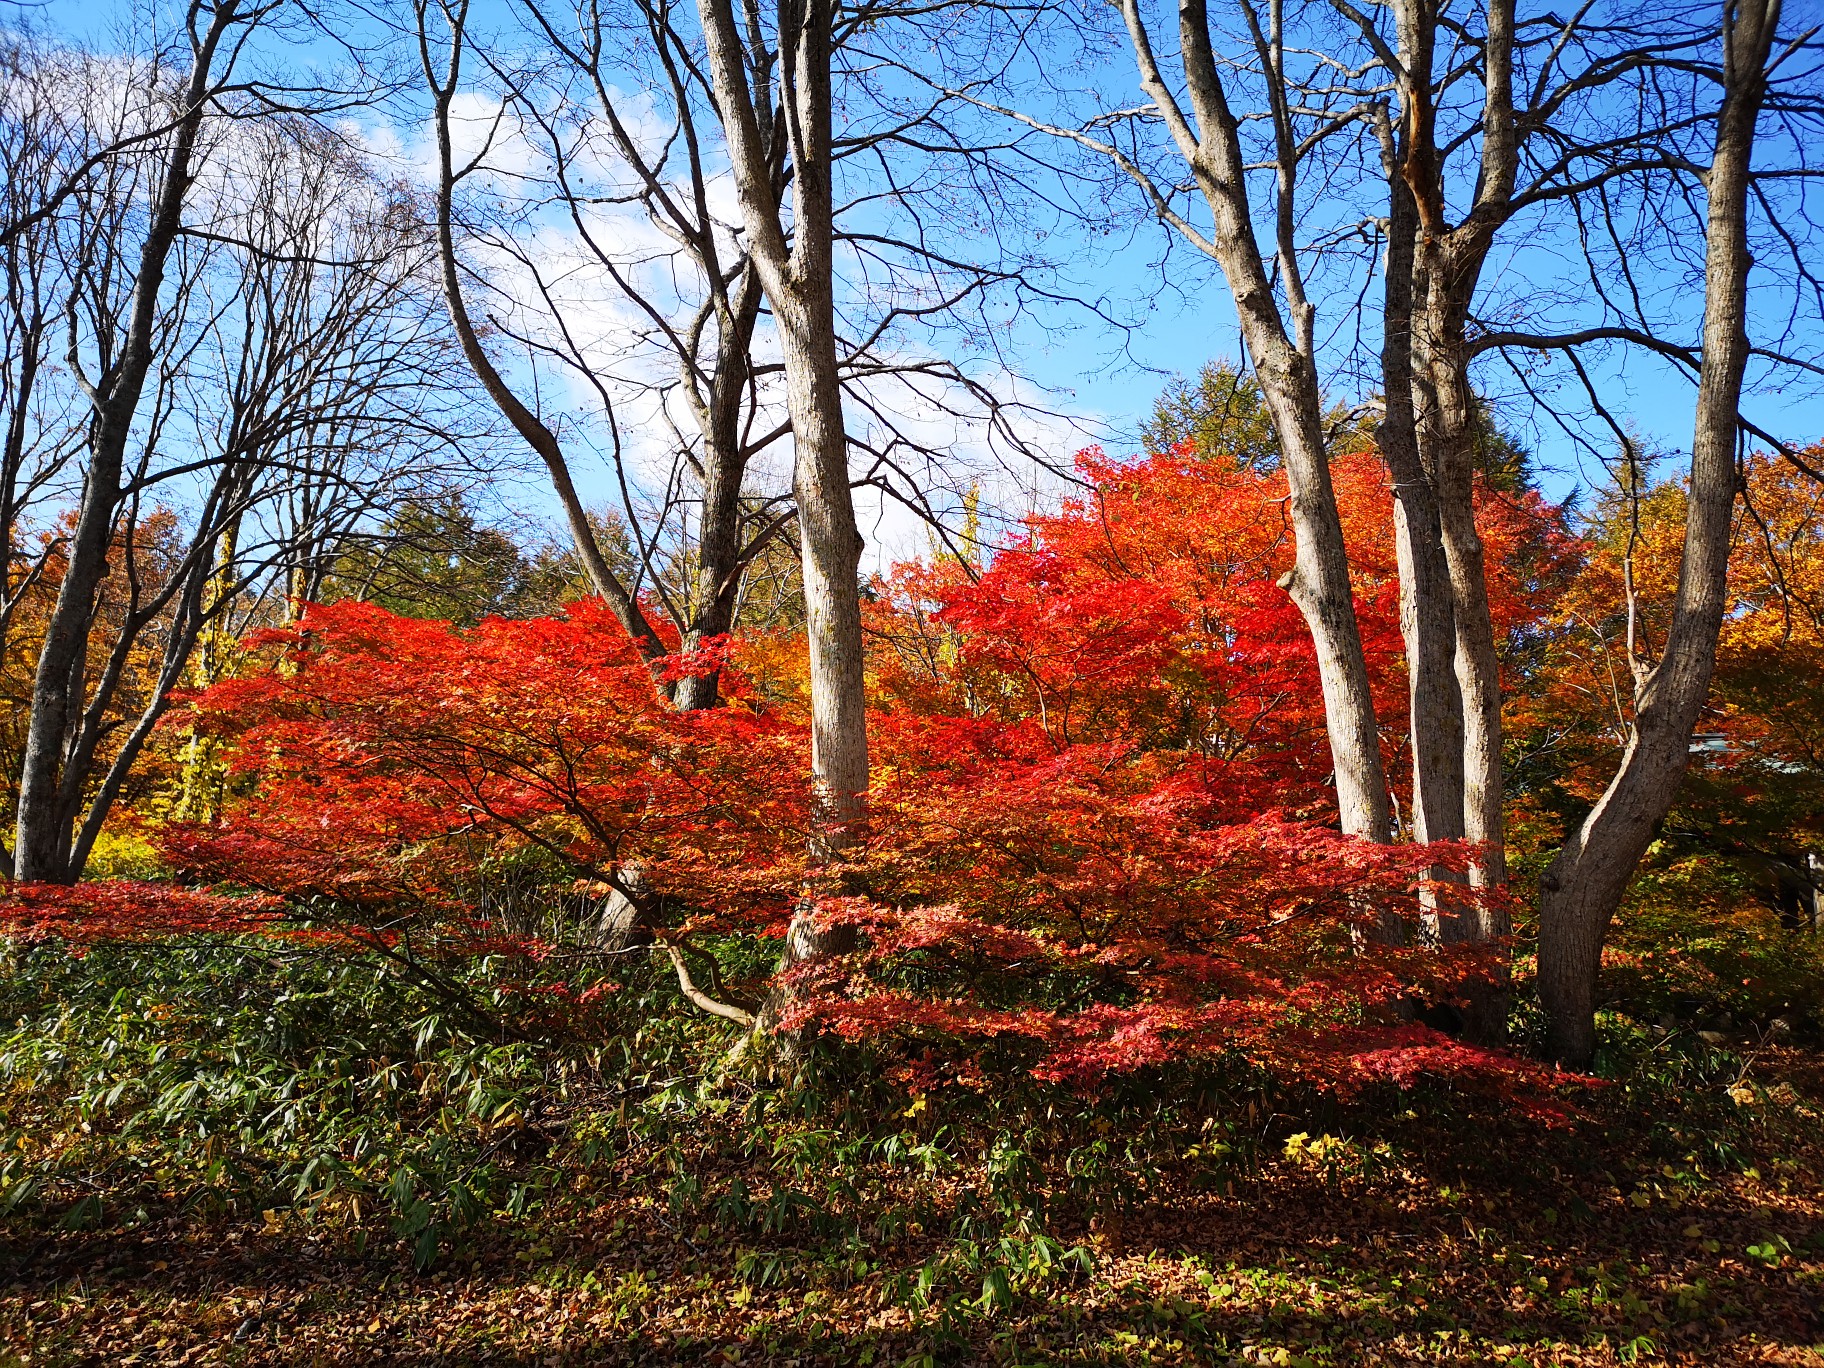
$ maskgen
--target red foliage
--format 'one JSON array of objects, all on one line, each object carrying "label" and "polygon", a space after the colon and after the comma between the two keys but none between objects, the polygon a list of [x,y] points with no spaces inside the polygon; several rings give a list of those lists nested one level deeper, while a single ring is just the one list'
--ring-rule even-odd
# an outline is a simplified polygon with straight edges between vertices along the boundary
[{"label": "red foliage", "polygon": [[530,846],[542,848],[581,876],[605,881],[623,860],[638,858],[664,866],[675,893],[688,894],[699,875],[734,885],[727,869],[746,867],[749,876],[803,848],[802,743],[798,729],[739,707],[683,714],[667,709],[617,623],[597,604],[578,605],[567,617],[518,622],[490,619],[468,633],[351,602],[313,609],[294,627],[263,633],[250,644],[279,651],[275,666],[211,688],[192,704],[198,724],[233,742],[232,763],[242,782],[258,781],[256,795],[209,828],[170,828],[167,852],[188,871],[291,895],[314,894],[353,904],[447,904],[472,887],[474,873],[486,858]]},{"label": "red foliage", "polygon": [[270,931],[282,916],[282,903],[269,896],[233,896],[166,885],[121,881],[105,881],[69,886],[24,883],[0,890],[0,933],[27,942],[55,939],[79,945],[122,940],[149,940],[196,935],[234,935]]},{"label": "red foliage", "polygon": [[[166,830],[166,852],[191,875],[329,903],[357,925],[412,915],[433,919],[448,946],[501,947],[467,910],[501,859],[535,850],[564,880],[611,881],[636,861],[673,937],[701,930],[779,935],[807,885],[823,890],[819,915],[858,927],[860,949],[795,969],[792,1020],[890,1044],[914,1061],[947,1053],[955,1077],[990,1049],[1041,1079],[1084,1087],[1113,1072],[1238,1056],[1337,1088],[1427,1071],[1478,1072],[1507,1066],[1398,1019],[1393,1004],[1414,992],[1436,999],[1476,970],[1467,955],[1372,947],[1360,933],[1364,919],[1411,907],[1425,870],[1466,861],[1465,848],[1365,845],[1332,830],[1327,750],[1309,637],[1276,578],[1291,562],[1280,477],[1177,454],[1125,467],[1090,454],[1079,464],[1094,493],[1043,519],[978,573],[953,561],[898,568],[871,609],[874,775],[867,836],[837,871],[806,868],[808,732],[789,706],[763,706],[720,641],[669,663],[674,673],[724,666],[725,708],[686,715],[669,710],[613,617],[591,603],[553,620],[487,621],[466,633],[351,603],[312,609],[298,625],[255,638],[266,665],[192,699],[187,720],[228,742],[234,795],[218,823]],[[1402,750],[1403,690],[1386,484],[1374,459],[1359,455],[1332,467],[1358,566],[1361,616],[1391,756]],[[1502,520],[1491,518],[1490,563],[1502,564]],[[1524,613],[1504,588],[1497,611]]]},{"label": "red foliage", "polygon": [[[1284,477],[1186,450],[1122,464],[1090,451],[1077,460],[1091,493],[1029,523],[1027,537],[977,573],[955,561],[897,567],[870,613],[870,627],[883,646],[875,672],[884,700],[922,714],[1032,723],[1053,749],[1110,741],[1190,757],[1230,821],[1279,808],[1324,821],[1334,819],[1321,697],[1309,632],[1278,580],[1293,562]],[[1359,453],[1340,456],[1331,464],[1357,591],[1357,608],[1390,775],[1405,774],[1406,700],[1389,486],[1377,456]],[[1538,497],[1483,490],[1479,513],[1490,569],[1491,605],[1499,632],[1520,632],[1544,611],[1542,580],[1527,567],[1566,539]]]},{"label": "red foliage", "polygon": [[[901,766],[874,791],[874,836],[852,877],[873,896],[825,899],[821,916],[863,930],[861,951],[799,970],[799,1021],[817,1020],[848,1037],[896,1036],[921,1044],[945,1037],[1022,1042],[1035,1077],[1083,1086],[1107,1074],[1179,1060],[1236,1055],[1301,1072],[1337,1088],[1369,1075],[1325,1041],[1327,1034],[1397,1019],[1392,1005],[1415,991],[1440,1000],[1480,966],[1474,954],[1366,947],[1357,924],[1391,906],[1410,908],[1427,865],[1465,860],[1462,847],[1372,846],[1314,824],[1265,813],[1241,824],[1222,821],[1199,767],[1144,751],[1082,746],[1037,760],[997,752],[995,729],[974,723],[960,740],[952,723],[886,718],[876,734],[907,755],[944,755],[945,765]],[[1457,1062],[1486,1067],[1487,1057],[1464,1054]],[[1363,1053],[1389,1048],[1370,1033]]]}]

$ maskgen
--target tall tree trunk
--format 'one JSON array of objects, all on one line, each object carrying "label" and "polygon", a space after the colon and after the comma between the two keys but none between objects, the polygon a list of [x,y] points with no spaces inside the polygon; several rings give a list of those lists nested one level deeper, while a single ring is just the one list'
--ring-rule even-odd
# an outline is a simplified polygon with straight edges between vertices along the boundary
[{"label": "tall tree trunk", "polygon": [[[1205,0],[1179,0],[1179,28],[1190,113],[1188,118],[1162,76],[1136,0],[1121,0],[1142,87],[1160,113],[1212,213],[1214,227],[1206,239],[1180,219],[1177,226],[1223,269],[1254,369],[1273,420],[1290,491],[1289,508],[1296,541],[1294,568],[1281,581],[1306,622],[1316,653],[1343,831],[1383,843],[1391,838],[1391,812],[1369,680],[1355,612],[1347,556],[1325,449],[1321,391],[1315,361],[1314,306],[1306,299],[1293,238],[1297,157],[1282,105],[1276,107],[1278,155],[1277,267],[1286,298],[1283,314],[1256,237],[1237,120],[1230,109],[1210,35]],[[1270,62],[1279,58],[1277,25],[1271,37],[1256,34]]]},{"label": "tall tree trunk", "polygon": [[849,481],[847,442],[837,364],[833,292],[833,221],[831,145],[831,52],[833,13],[830,0],[788,0],[779,7],[780,103],[788,129],[793,207],[790,241],[781,218],[762,121],[772,119],[771,92],[749,86],[748,63],[730,0],[698,0],[717,102],[727,138],[750,251],[781,337],[795,452],[794,486],[804,558],[813,722],[813,782],[822,851],[836,853],[861,813],[869,776],[858,570],[861,547]]},{"label": "tall tree trunk", "polygon": [[1673,800],[1688,764],[1690,738],[1707,696],[1727,595],[1726,576],[1738,475],[1736,460],[1739,402],[1749,349],[1745,317],[1746,284],[1751,264],[1747,238],[1747,205],[1757,124],[1766,85],[1766,66],[1780,11],[1779,0],[1729,0],[1722,15],[1723,91],[1713,162],[1707,178],[1706,264],[1702,359],[1696,408],[1684,549],[1674,613],[1661,658],[1637,688],[1634,721],[1620,769],[1592,811],[1563,847],[1542,879],[1538,983],[1554,1057],[1571,1067],[1587,1067],[1595,1052],[1594,1009],[1602,948],[1608,927],[1642,855]]},{"label": "tall tree trunk", "polygon": [[[790,157],[792,204],[789,238],[780,210],[770,146],[774,104],[769,75],[776,55],[743,44],[732,0],[698,0],[715,97],[725,134],[751,256],[780,334],[795,451],[794,490],[803,556],[812,710],[812,856],[833,863],[862,833],[869,768],[858,569],[862,543],[854,515],[835,334],[831,60],[833,0],[782,0],[777,11],[779,99]],[[807,896],[788,930],[780,971],[818,954],[842,952],[854,943],[851,931],[819,931]],[[776,1028],[784,997],[776,992],[760,1013],[760,1030]],[[758,35],[758,15],[749,12],[745,28]],[[789,1064],[797,1043],[780,1041]]]},{"label": "tall tree trunk", "polygon": [[[1359,634],[1345,545],[1323,442],[1320,400],[1314,367],[1264,328],[1246,330],[1277,430],[1290,488],[1291,517],[1296,540],[1294,569],[1280,580],[1303,617],[1314,642],[1333,764],[1341,829],[1346,833],[1379,842],[1391,840],[1391,810],[1368,674]],[[1254,332],[1268,332],[1257,344]]]},{"label": "tall tree trunk", "polygon": [[[1468,377],[1458,312],[1455,335],[1420,343],[1429,369],[1422,447],[1430,456],[1454,636],[1453,666],[1461,719],[1460,810],[1457,832],[1477,848],[1468,870],[1470,887],[1491,894],[1506,882],[1500,669],[1487,593],[1483,545],[1476,525],[1473,454],[1477,436],[1477,413]],[[1489,976],[1472,976],[1457,987],[1464,1033],[1469,1039],[1492,1044],[1503,1040],[1512,999],[1506,953],[1491,963]],[[1492,945],[1506,941],[1512,930],[1504,904],[1497,896],[1469,897],[1438,921],[1440,944]]]},{"label": "tall tree trunk", "polygon": [[1463,714],[1454,667],[1456,633],[1448,568],[1431,481],[1421,459],[1412,369],[1413,282],[1418,218],[1409,190],[1397,174],[1398,152],[1392,145],[1393,131],[1383,126],[1383,153],[1390,189],[1382,359],[1385,416],[1376,437],[1393,486],[1397,564],[1401,593],[1401,625],[1407,660],[1412,762],[1411,836],[1418,842],[1458,839],[1463,835]]},{"label": "tall tree trunk", "polygon": [[[1478,415],[1469,379],[1463,328],[1495,230],[1510,211],[1516,161],[1512,92],[1513,0],[1488,0],[1486,15],[1481,163],[1475,203],[1460,225],[1449,226],[1434,105],[1439,7],[1435,0],[1394,0],[1396,55],[1383,57],[1397,81],[1402,111],[1397,130],[1381,111],[1375,115],[1389,191],[1388,301],[1382,365],[1390,416],[1381,444],[1400,499],[1430,503],[1423,549],[1401,550],[1402,603],[1430,632],[1420,655],[1408,630],[1415,738],[1415,802],[1430,818],[1419,838],[1465,837],[1480,847],[1467,875],[1470,885],[1487,890],[1505,882],[1499,671],[1475,512],[1473,455]],[[1499,942],[1509,934],[1506,916],[1495,901],[1469,897],[1426,917],[1433,939],[1441,944]],[[1509,995],[1504,967],[1489,981],[1478,978],[1460,986],[1465,1032],[1474,1038],[1494,1041],[1504,1035]],[[1449,715],[1450,762],[1420,755],[1417,734],[1425,715]],[[1418,540],[1418,519],[1405,517],[1403,534]],[[1339,3],[1373,34],[1365,15]]]},{"label": "tall tree trunk", "polygon": [[74,810],[66,802],[65,750],[75,727],[97,597],[107,573],[108,553],[120,500],[125,454],[149,371],[157,355],[158,306],[170,253],[181,229],[199,134],[209,101],[217,52],[239,16],[238,5],[231,0],[216,7],[193,49],[192,65],[146,226],[115,364],[94,382],[88,459],[82,496],[61,585],[48,621],[33,683],[18,802],[14,873],[19,882],[73,882],[77,875],[69,860]]},{"label": "tall tree trunk", "polygon": [[[1429,179],[1421,199],[1423,320],[1414,330],[1424,389],[1419,435],[1422,458],[1432,478],[1450,584],[1456,640],[1455,665],[1463,719],[1463,834],[1483,852],[1470,868],[1471,885],[1492,889],[1505,883],[1501,703],[1499,665],[1487,595],[1483,548],[1475,520],[1473,459],[1479,416],[1469,378],[1465,329],[1474,295],[1496,231],[1511,212],[1518,158],[1513,95],[1514,0],[1489,0],[1485,8],[1483,142],[1476,199],[1459,226],[1445,232],[1441,157],[1429,113],[1425,117],[1426,148],[1419,167]],[[1474,942],[1504,939],[1510,928],[1495,903],[1475,903],[1456,921],[1451,937]],[[1430,9],[1420,23],[1428,35],[1435,34],[1437,13]],[[1432,80],[1432,42],[1426,37],[1426,82]],[[1505,998],[1497,1004],[1504,1019]]]},{"label": "tall tree trunk", "polygon": [[848,842],[849,827],[861,819],[869,772],[858,571],[863,542],[856,527],[849,478],[846,435],[833,347],[829,345],[833,324],[828,293],[804,309],[778,309],[796,451],[794,491],[804,552],[803,573],[808,622],[812,716],[812,763],[820,825],[818,837],[825,853],[835,856]]},{"label": "tall tree trunk", "polygon": [[[1428,339],[1424,347],[1430,371],[1428,424],[1421,446],[1431,448],[1438,514],[1454,628],[1454,666],[1462,716],[1462,834],[1481,849],[1470,869],[1471,885],[1492,889],[1505,883],[1501,703],[1499,665],[1487,592],[1484,552],[1475,517],[1473,452],[1478,438],[1476,405],[1468,382],[1461,310],[1453,307],[1446,313],[1446,336]],[[1506,936],[1505,919],[1490,904],[1472,906],[1445,935],[1446,941],[1484,941]]]}]

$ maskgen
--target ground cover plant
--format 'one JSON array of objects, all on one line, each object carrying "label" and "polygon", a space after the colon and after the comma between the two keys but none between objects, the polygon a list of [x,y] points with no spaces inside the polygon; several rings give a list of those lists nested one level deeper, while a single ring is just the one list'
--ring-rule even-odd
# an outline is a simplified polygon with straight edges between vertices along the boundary
[{"label": "ground cover plant", "polygon": [[[9,1034],[0,1053],[7,1114],[5,1350],[20,1362],[1428,1363],[1815,1362],[1824,1256],[1819,1073],[1812,1053],[1778,1041],[1707,1040],[1611,1018],[1604,1086],[1577,1090],[1574,1115],[1543,1129],[1483,1095],[1424,1085],[1339,1102],[1246,1067],[1136,1075],[1092,1099],[1038,1083],[959,1092],[847,1086],[858,1060],[799,1091],[712,1085],[699,1073],[715,1024],[681,1013],[669,966],[634,975],[611,1000],[646,1023],[604,1050],[601,1022],[529,1045],[476,1038],[384,960],[281,956],[232,942],[32,954],[8,976]],[[547,1019],[506,974],[471,967],[466,987],[520,1030]]]},{"label": "ground cover plant", "polygon": [[[0,1180],[0,1364],[1008,1365],[1824,1365],[1824,294],[1818,264],[1824,24],[1783,0],[1551,7],[1538,0],[1036,0],[32,0],[0,16]],[[1166,387],[1145,417],[1121,388],[1151,370]]]},{"label": "ground cover plant", "polygon": [[[117,840],[122,877],[9,892],[0,1067],[0,1201],[8,1234],[5,1345],[18,1361],[1059,1363],[1814,1362],[1824,1353],[1819,938],[1757,892],[1758,866],[1703,853],[1704,830],[1751,830],[1763,790],[1709,770],[1639,878],[1604,965],[1603,1049],[1591,1076],[1542,1069],[1524,954],[1509,962],[1426,933],[1483,895],[1459,881],[1471,847],[1353,842],[1327,824],[1315,718],[1280,701],[1313,694],[1308,648],[1271,585],[1286,547],[1237,539],[1231,505],[1275,497],[1275,475],[1178,451],[1128,463],[1083,459],[1098,494],[1041,520],[987,564],[940,556],[882,580],[869,607],[876,772],[867,829],[833,861],[812,842],[802,678],[770,634],[670,656],[658,676],[599,605],[461,629],[346,600],[247,638],[234,675],[183,700],[165,734],[209,763],[210,814],[140,820]],[[1533,496],[1504,503],[1500,621],[1527,662],[1515,734],[1548,730],[1589,661],[1569,622],[1603,548]],[[1387,555],[1388,491],[1369,457],[1336,463],[1364,567]],[[1513,978],[1507,1048],[1462,1040],[1449,1009],[1464,985]],[[678,712],[662,696],[665,676],[716,670],[722,706]],[[780,972],[780,945],[804,916],[852,938]],[[1368,591],[1365,618],[1377,661],[1394,662],[1394,600]],[[1546,827],[1579,772],[1559,765],[1524,820]]]}]

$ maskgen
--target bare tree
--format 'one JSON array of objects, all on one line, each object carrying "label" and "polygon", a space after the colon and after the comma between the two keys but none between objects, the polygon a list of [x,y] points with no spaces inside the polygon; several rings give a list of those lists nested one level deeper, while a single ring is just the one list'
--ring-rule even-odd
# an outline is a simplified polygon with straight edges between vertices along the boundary
[{"label": "bare tree", "polygon": [[208,5],[196,0],[189,13],[190,70],[180,90],[172,93],[178,113],[167,136],[145,144],[155,161],[154,179],[127,305],[101,352],[103,369],[85,379],[92,410],[82,501],[37,668],[20,787],[14,873],[22,881],[70,879],[67,816],[72,803],[64,760],[77,706],[76,691],[97,593],[106,574],[108,549],[123,496],[122,478],[127,448],[148,377],[158,353],[159,304],[169,260],[182,228],[203,123],[223,78],[218,65],[230,61],[239,36],[270,13],[270,7],[247,7],[234,0]]},{"label": "bare tree", "polygon": [[1722,93],[1712,158],[1705,177],[1705,308],[1684,549],[1673,621],[1658,660],[1637,682],[1633,720],[1621,766],[1595,807],[1559,853],[1541,880],[1539,986],[1555,1058],[1575,1066],[1587,1066],[1595,1051],[1595,991],[1605,933],[1657,824],[1669,809],[1689,762],[1691,737],[1708,692],[1727,595],[1726,580],[1734,505],[1740,484],[1737,462],[1742,384],[1752,347],[1748,332],[1749,210],[1757,136],[1780,17],[1780,0],[1729,0],[1722,11],[1719,77]]},{"label": "bare tree", "polygon": [[[196,114],[169,137],[103,164],[39,226],[53,232],[69,260],[55,326],[68,337],[68,368],[84,401],[83,492],[67,537],[53,537],[52,576],[35,591],[45,606],[18,789],[15,873],[20,880],[74,882],[176,687],[186,678],[199,641],[252,590],[282,575],[292,540],[261,535],[261,511],[283,502],[297,475],[321,479],[326,465],[308,453],[317,435],[366,426],[364,444],[403,464],[430,439],[424,401],[442,367],[420,284],[428,234],[409,214],[409,202],[367,179],[339,141],[307,118],[263,110],[257,120],[212,106],[217,57],[268,13],[193,9],[192,70],[176,97]],[[340,503],[372,501],[373,482],[346,479]]]},{"label": "bare tree", "polygon": [[[664,644],[646,617],[630,587],[615,572],[597,543],[558,433],[521,398],[488,351],[468,305],[456,243],[456,194],[463,181],[481,168],[491,147],[486,146],[461,166],[456,161],[451,108],[461,88],[468,44],[469,0],[413,0],[420,65],[431,100],[438,159],[435,185],[437,242],[444,292],[452,321],[466,359],[487,395],[545,466],[588,577],[647,659],[656,662],[665,652]],[[434,32],[433,13],[441,21],[442,33]]]},{"label": "bare tree", "polygon": [[[1393,479],[1411,719],[1414,833],[1418,840],[1467,838],[1476,844],[1468,881],[1486,888],[1505,883],[1500,666],[1476,521],[1475,452],[1483,419],[1471,381],[1470,320],[1498,232],[1517,218],[1638,170],[1641,142],[1654,136],[1646,120],[1593,148],[1570,132],[1609,87],[1636,77],[1665,51],[1638,43],[1631,27],[1619,52],[1611,30],[1587,21],[1587,7],[1562,23],[1546,17],[1517,22],[1514,0],[1493,0],[1460,17],[1427,0],[1404,0],[1366,13],[1348,0],[1333,0],[1335,9],[1354,24],[1393,99],[1366,90],[1360,108],[1376,135],[1386,190],[1381,369],[1385,413],[1377,438]],[[1502,900],[1469,898],[1427,918],[1429,934],[1438,941],[1499,942],[1510,930]],[[1465,984],[1466,1028],[1478,1038],[1499,1038],[1507,1015],[1505,982]],[[1531,144],[1544,151],[1522,183],[1523,154]],[[1566,47],[1580,59],[1566,71]]]},{"label": "bare tree", "polygon": [[[1574,215],[1576,200],[1664,167],[1663,139],[1676,133],[1650,87],[1689,48],[1690,36],[1676,19],[1655,29],[1599,22],[1586,7],[1567,18],[1517,15],[1514,0],[1491,0],[1462,15],[1447,15],[1431,0],[1404,0],[1366,13],[1348,0],[1332,2],[1356,27],[1392,98],[1367,98],[1361,108],[1375,131],[1387,190],[1382,375],[1386,414],[1379,436],[1402,512],[1402,570],[1414,714],[1415,812],[1428,837],[1466,836],[1480,847],[1471,882],[1492,887],[1505,881],[1499,665],[1475,516],[1475,451],[1482,419],[1471,378],[1473,313],[1499,232],[1519,219]],[[1438,928],[1441,939],[1489,940],[1507,934],[1498,903],[1473,903]]]},{"label": "bare tree", "polygon": [[[1159,56],[1138,0],[1121,0],[1120,14],[1146,103],[1141,107],[1099,111],[1078,127],[1056,123],[976,97],[978,103],[1108,160],[1138,187],[1150,212],[1221,269],[1233,299],[1249,358],[1270,410],[1290,488],[1289,512],[1296,538],[1296,564],[1282,582],[1304,617],[1316,649],[1342,827],[1376,842],[1391,839],[1392,812],[1327,455],[1316,304],[1310,299],[1298,232],[1301,171],[1312,151],[1360,117],[1357,108],[1312,111],[1296,104],[1297,86],[1288,78],[1286,33],[1278,0],[1263,14],[1248,0],[1237,6],[1248,27],[1246,45],[1266,107],[1260,118],[1267,128],[1265,151],[1251,157],[1229,86],[1247,70],[1221,50],[1204,0],[1179,0],[1177,30],[1179,67],[1176,82]],[[1173,152],[1156,160],[1139,150],[1142,128],[1162,127]],[[1251,185],[1254,174],[1272,183],[1267,207],[1256,206]],[[1200,222],[1184,202],[1187,189],[1201,200],[1208,221]]]},{"label": "bare tree", "polygon": [[[583,260],[553,263],[516,239],[509,224],[469,232],[527,281],[537,303],[528,311],[499,287],[495,328],[534,355],[550,356],[595,393],[616,446],[615,472],[637,561],[634,583],[652,592],[689,652],[732,629],[745,569],[792,520],[790,501],[768,492],[749,498],[746,481],[757,459],[790,431],[764,386],[780,367],[756,359],[755,342],[763,305],[761,283],[735,233],[712,213],[720,135],[700,61],[670,0],[636,0],[610,13],[596,0],[561,8],[541,0],[523,0],[525,22],[546,62],[525,72],[481,50],[514,136],[543,157],[533,174],[532,212],[555,210],[572,233]],[[673,434],[671,469],[649,518],[619,442],[629,409],[655,415]],[[566,297],[565,278],[586,272],[631,307],[638,321],[621,342],[625,355],[604,357],[587,315],[601,312],[600,300]],[[670,689],[674,704],[687,710],[716,704],[718,676],[712,671],[679,679]],[[631,253],[620,239],[628,222],[621,209],[656,229],[665,246]],[[768,151],[775,203],[785,191],[783,147]],[[462,15],[444,13],[452,39]],[[487,288],[470,266],[474,288]]]},{"label": "bare tree", "polygon": [[[780,0],[771,48],[757,3],[747,0],[739,17],[733,0],[698,0],[712,83],[754,267],[770,304],[782,351],[794,445],[794,492],[802,557],[811,686],[813,853],[838,858],[864,821],[869,762],[859,575],[862,541],[855,518],[838,358],[835,299],[832,51],[837,13],[831,0]],[[853,936],[820,931],[807,906],[795,916],[787,934],[782,969],[811,956],[846,948]],[[789,221],[775,192],[774,156],[782,144],[792,171]],[[757,1024],[766,1031],[776,1023],[780,1003],[776,994]]]},{"label": "bare tree", "polygon": [[0,268],[4,281],[4,312],[0,314],[0,573],[0,655],[4,654],[12,618],[39,583],[60,546],[57,538],[41,538],[31,547],[25,534],[35,508],[63,493],[61,477],[81,443],[80,410],[53,384],[61,337],[61,302],[70,285],[62,263],[57,225],[36,211],[60,190],[72,152],[65,106],[82,87],[87,65],[60,51],[20,40],[0,48],[0,161],[5,167],[0,213],[17,227],[0,239]]}]

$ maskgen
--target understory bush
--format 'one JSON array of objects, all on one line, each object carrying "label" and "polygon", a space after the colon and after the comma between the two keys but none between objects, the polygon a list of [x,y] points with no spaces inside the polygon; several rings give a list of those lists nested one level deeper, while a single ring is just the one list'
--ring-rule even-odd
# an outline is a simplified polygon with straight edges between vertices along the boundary
[{"label": "understory bush", "polygon": [[[894,1296],[937,1317],[984,1313],[1090,1266],[1091,1230],[1181,1189],[1230,1192],[1270,1161],[1302,1166],[1329,1183],[1371,1180],[1400,1162],[1388,1119],[1458,1104],[1445,1084],[1370,1088],[1349,1102],[1241,1059],[1112,1075],[1091,1093],[1009,1071],[991,1088],[887,1074],[876,1041],[824,1037],[794,1087],[761,1087],[724,1071],[739,1032],[686,1006],[665,957],[651,949],[565,964],[566,991],[590,995],[588,1009],[555,1016],[538,990],[541,967],[503,953],[443,964],[429,980],[384,955],[304,940],[288,948],[266,937],[13,948],[0,973],[0,1216],[15,1230],[127,1228],[182,1212],[199,1221],[255,1215],[354,1247],[393,1240],[423,1267],[602,1192],[645,1203],[682,1231],[716,1242],[741,1280],[757,1287],[824,1285],[877,1272],[885,1244],[917,1253]],[[1638,1107],[1688,1118],[1697,1092],[1724,1099],[1702,1123],[1718,1157],[1739,1156],[1725,1089],[1741,1058],[1694,1039],[1677,1051],[1611,1020],[1609,1066]],[[729,965],[776,953],[776,943],[716,943]]]}]

